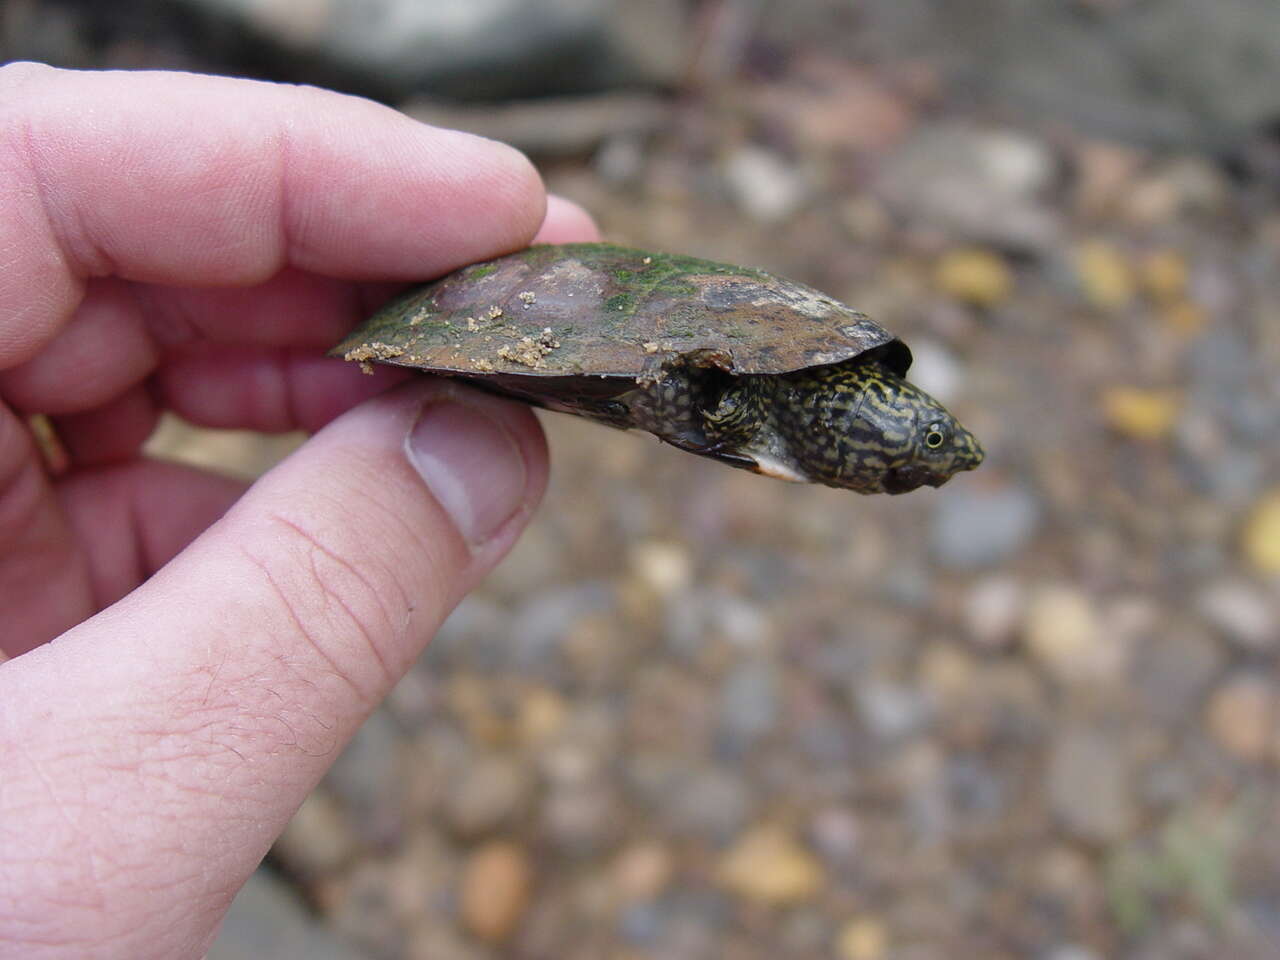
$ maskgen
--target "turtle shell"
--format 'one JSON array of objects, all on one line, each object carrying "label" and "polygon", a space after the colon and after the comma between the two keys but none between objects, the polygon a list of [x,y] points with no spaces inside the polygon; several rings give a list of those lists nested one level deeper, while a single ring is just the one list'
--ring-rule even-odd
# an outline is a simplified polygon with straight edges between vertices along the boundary
[{"label": "turtle shell", "polygon": [[845,361],[875,348],[885,366],[902,376],[912,359],[905,344],[863,315],[815,289],[754,269],[600,243],[531,246],[520,252],[470,266],[409,291],[383,307],[334,349],[333,353],[357,361],[371,360],[475,378],[602,378],[641,381],[654,377],[669,363],[683,362],[736,374],[778,374]]}]

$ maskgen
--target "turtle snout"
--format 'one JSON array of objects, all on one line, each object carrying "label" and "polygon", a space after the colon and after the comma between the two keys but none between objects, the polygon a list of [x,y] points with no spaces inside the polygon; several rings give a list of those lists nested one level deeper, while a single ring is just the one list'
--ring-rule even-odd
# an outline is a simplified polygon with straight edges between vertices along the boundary
[{"label": "turtle snout", "polygon": [[966,430],[956,439],[955,472],[971,470],[981,465],[985,458],[985,452],[974,436]]}]

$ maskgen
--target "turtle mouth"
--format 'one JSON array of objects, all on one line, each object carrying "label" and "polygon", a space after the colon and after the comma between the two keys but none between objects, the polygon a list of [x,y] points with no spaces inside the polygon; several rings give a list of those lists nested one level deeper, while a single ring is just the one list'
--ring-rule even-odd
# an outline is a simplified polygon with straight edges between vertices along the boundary
[{"label": "turtle mouth", "polygon": [[944,474],[940,474],[923,467],[913,465],[891,469],[885,475],[882,486],[886,493],[893,495],[909,492],[921,486],[926,485],[936,488],[945,483],[950,476]]}]

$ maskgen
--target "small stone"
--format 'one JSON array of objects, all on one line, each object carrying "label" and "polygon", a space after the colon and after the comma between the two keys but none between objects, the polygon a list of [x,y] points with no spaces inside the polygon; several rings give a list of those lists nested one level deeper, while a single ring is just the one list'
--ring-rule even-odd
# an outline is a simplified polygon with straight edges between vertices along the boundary
[{"label": "small stone", "polygon": [[1130,438],[1145,441],[1161,441],[1168,437],[1178,419],[1182,406],[1182,399],[1179,391],[1121,386],[1107,388],[1101,396],[1100,405],[1103,416],[1110,427],[1119,433]]},{"label": "small stone", "polygon": [[1023,617],[1026,600],[1026,591],[1022,584],[1013,578],[1002,575],[994,575],[978,581],[971,587],[965,598],[962,613],[963,620],[974,642],[980,646],[994,649],[1007,645],[1013,638],[1016,627]]},{"label": "small stone", "polygon": [[493,841],[482,846],[473,852],[464,865],[459,902],[461,922],[469,933],[487,943],[498,944],[509,940],[520,923],[529,902],[533,880],[533,870],[530,858],[522,846],[506,841]]},{"label": "small stone", "polygon": [[1271,650],[1280,640],[1280,625],[1276,609],[1256,587],[1242,580],[1222,580],[1204,587],[1197,599],[1197,608],[1203,617],[1229,639],[1248,650]]},{"label": "small stone", "polygon": [[626,902],[648,901],[657,897],[666,887],[670,881],[674,870],[674,858],[667,848],[655,842],[639,842],[623,850],[614,861],[611,872],[614,885],[621,899]]},{"label": "small stone", "polygon": [[960,365],[951,351],[935,340],[924,338],[913,340],[912,344],[913,362],[911,370],[911,382],[945,403],[957,397],[965,378]]},{"label": "small stone", "polygon": [[1256,504],[1248,516],[1242,535],[1241,546],[1244,557],[1253,569],[1265,575],[1280,574],[1280,489],[1273,489]]},{"label": "small stone", "polygon": [[741,661],[733,667],[722,684],[719,707],[719,721],[721,736],[738,747],[745,747],[771,732],[777,725],[781,681],[777,665],[767,658],[752,658]]},{"label": "small stone", "polygon": [[273,847],[273,852],[290,870],[310,879],[330,873],[343,865],[353,854],[357,845],[351,829],[333,797],[321,787],[311,792],[291,820]]},{"label": "small stone", "polygon": [[929,645],[921,655],[917,672],[919,687],[936,703],[944,705],[962,700],[973,688],[974,677],[977,669],[974,657],[956,644],[944,642],[936,642]]},{"label": "small stone", "polygon": [[1114,208],[1128,189],[1144,158],[1142,152],[1103,141],[1088,141],[1078,146],[1075,157],[1076,177],[1074,203],[1081,214],[1091,217],[1105,215]]},{"label": "small stone", "polygon": [[542,807],[542,832],[547,842],[559,852],[574,857],[589,856],[615,844],[624,821],[622,804],[612,783],[606,778],[593,776],[578,782],[554,783],[549,789]]},{"label": "small stone", "polygon": [[366,949],[375,956],[399,956],[403,952],[405,936],[397,917],[392,872],[388,864],[380,860],[371,859],[358,862],[354,869],[340,879],[327,911],[327,919],[341,936]]},{"label": "small stone", "polygon": [[630,552],[629,561],[637,576],[658,595],[666,596],[687,585],[692,578],[692,563],[689,550],[685,545],[670,541],[650,540],[636,545]]},{"label": "small stone", "polygon": [[777,223],[790,217],[804,202],[809,192],[807,183],[800,170],[792,163],[770,150],[760,147],[747,145],[735,150],[728,159],[724,172],[726,182],[736,202],[753,219],[764,224]]},{"label": "small stone", "polygon": [[1206,706],[1205,717],[1206,725],[1214,740],[1227,752],[1241,761],[1253,763],[1264,761],[1270,754],[1274,745],[1276,713],[1276,693],[1272,685],[1261,676],[1245,674],[1227,679],[1214,690]]},{"label": "small stone", "polygon": [[550,743],[564,727],[568,714],[568,708],[563,697],[550,688],[536,687],[528,692],[520,701],[518,725],[521,742],[527,746],[534,747]]},{"label": "small stone", "polygon": [[1128,260],[1111,244],[1096,240],[1084,243],[1076,250],[1076,268],[1079,281],[1086,299],[1092,306],[1104,310],[1116,310],[1127,306],[1133,299],[1135,292],[1135,280],[1133,270]]},{"label": "small stone", "polygon": [[876,917],[864,916],[849,921],[840,931],[838,942],[838,952],[841,960],[878,960],[886,955],[888,947],[888,934],[884,923]]},{"label": "small stone", "polygon": [[1146,228],[1171,222],[1189,214],[1212,214],[1220,211],[1231,195],[1230,189],[1219,169],[1207,158],[1185,156],[1168,162],[1159,170],[1130,185],[1124,203],[1123,213],[1132,223]]},{"label": "small stone", "polygon": [[721,884],[737,895],[764,905],[787,905],[810,899],[818,893],[824,881],[824,872],[818,860],[786,830],[774,824],[765,824],[753,828],[741,837],[726,854],[720,863],[718,874]]},{"label": "small stone", "polygon": [[847,867],[853,864],[862,847],[862,830],[857,816],[852,809],[838,806],[830,806],[819,810],[813,817],[808,828],[808,835],[816,851],[831,866]]},{"label": "small stone", "polygon": [[880,740],[895,740],[904,738],[920,730],[929,719],[931,714],[930,705],[922,691],[915,687],[871,678],[858,681],[854,689],[853,698],[861,718],[874,735]]},{"label": "small stone", "polygon": [[1056,214],[1043,200],[1058,165],[1046,143],[1009,129],[993,129],[958,123],[919,124],[882,167],[875,188],[890,208],[904,218],[947,231],[969,242],[1039,252],[1052,246],[1060,230]]},{"label": "small stone", "polygon": [[1188,301],[1176,301],[1163,306],[1160,311],[1160,319],[1171,332],[1182,338],[1191,338],[1201,333],[1208,324],[1209,318],[1207,312],[1198,304]]},{"label": "small stone", "polygon": [[1185,258],[1175,251],[1164,249],[1150,252],[1141,261],[1139,275],[1144,290],[1156,301],[1164,303],[1171,303],[1182,299],[1187,291],[1188,269]]},{"label": "small stone", "polygon": [[1041,509],[1039,500],[1030,488],[1019,484],[1005,484],[981,487],[969,484],[944,488],[937,497],[932,520],[931,542],[934,555],[943,566],[963,570],[994,566],[1008,561],[1030,542],[1040,523]]},{"label": "small stone", "polygon": [[733,772],[714,766],[702,766],[676,777],[662,789],[659,800],[661,817],[677,832],[715,843],[722,842],[735,833],[752,812],[752,796],[749,786]]},{"label": "small stone", "polygon": [[397,840],[403,826],[402,793],[407,783],[401,749],[401,735],[397,724],[385,708],[370,714],[327,773],[324,783],[341,805],[355,833],[372,846],[385,846]]},{"label": "small stone", "polygon": [[1013,276],[1005,260],[990,250],[979,248],[963,248],[948,252],[938,263],[935,273],[935,282],[942,292],[953,299],[979,308],[991,308],[1007,300],[1013,290]]},{"label": "small stone", "polygon": [[1125,835],[1133,820],[1133,804],[1128,776],[1128,764],[1118,751],[1116,738],[1096,731],[1070,730],[1063,733],[1054,745],[1049,760],[1048,785],[1051,810],[1066,830],[1084,841],[1105,843],[1114,841]]},{"label": "small stone", "polygon": [[843,203],[838,210],[844,226],[854,240],[865,243],[880,242],[892,228],[892,221],[883,205],[873,197],[865,194],[856,194]]},{"label": "small stone", "polygon": [[1132,679],[1132,693],[1146,701],[1146,709],[1160,722],[1172,726],[1201,709],[1206,692],[1220,673],[1223,657],[1220,646],[1203,630],[1190,623],[1177,623],[1151,632],[1151,636],[1137,651],[1135,661],[1143,666]]},{"label": "small stone", "polygon": [[1062,584],[1040,587],[1030,597],[1023,625],[1024,638],[1030,652],[1057,679],[1063,682],[1075,683],[1114,678],[1119,670],[1119,650],[1108,644],[1103,636],[1098,614],[1088,595],[1074,586]]},{"label": "small stone", "polygon": [[1045,960],[1100,960],[1099,955],[1088,948],[1077,944],[1064,944],[1053,947],[1046,955]]},{"label": "small stone", "polygon": [[534,786],[531,773],[514,757],[496,753],[473,757],[448,789],[445,799],[443,814],[450,828],[463,839],[472,839],[492,832],[511,823],[531,806]]}]

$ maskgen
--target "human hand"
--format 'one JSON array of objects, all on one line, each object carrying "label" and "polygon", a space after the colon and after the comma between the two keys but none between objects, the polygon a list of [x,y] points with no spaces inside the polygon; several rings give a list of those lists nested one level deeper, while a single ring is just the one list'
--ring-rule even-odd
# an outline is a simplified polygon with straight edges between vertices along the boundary
[{"label": "human hand", "polygon": [[[71,73],[22,63],[0,68],[0,571],[0,957],[148,958],[201,956],[232,898],[357,727],[417,656],[451,608],[508,550],[544,489],[545,443],[529,410],[440,381],[407,376],[384,368],[370,378],[321,354],[398,281],[420,279],[539,240],[593,239],[594,227],[577,207],[546,198],[536,172],[516,151],[485,140],[422,126],[384,107],[323,91],[179,74]],[[165,408],[203,426],[319,432],[253,486],[143,457],[139,450]],[[22,416],[49,413],[71,455],[72,469],[55,479],[45,471]]]}]

